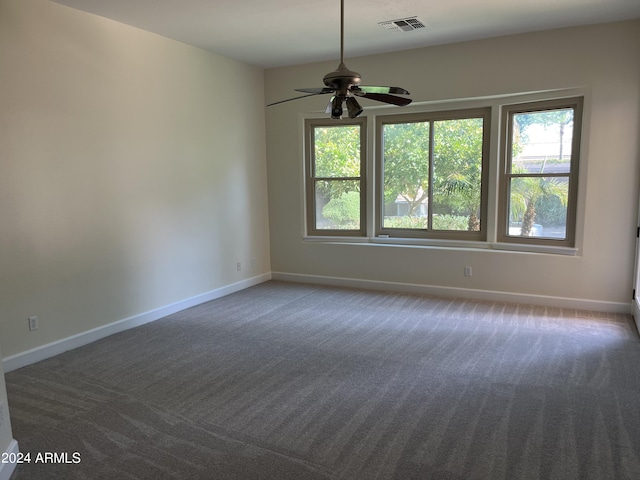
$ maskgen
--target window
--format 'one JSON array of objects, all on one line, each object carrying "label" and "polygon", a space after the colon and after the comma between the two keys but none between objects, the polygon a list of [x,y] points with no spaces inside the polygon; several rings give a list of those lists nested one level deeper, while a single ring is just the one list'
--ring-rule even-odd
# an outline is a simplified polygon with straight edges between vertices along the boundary
[{"label": "window", "polygon": [[391,237],[418,237],[475,240],[486,240],[485,216],[486,210],[490,109],[451,111],[426,114],[383,116],[377,119],[377,190],[378,214],[376,220],[376,234]]},{"label": "window", "polygon": [[307,198],[307,233],[313,235],[365,236],[366,232],[366,211],[365,207],[366,189],[366,181],[364,153],[366,149],[366,117],[360,119],[337,123],[335,120],[307,120],[305,127],[307,138],[306,190]]},{"label": "window", "polygon": [[582,97],[552,101],[531,103],[503,107],[502,123],[503,139],[500,191],[502,192],[500,200],[498,240],[505,242],[573,247],[575,243],[575,231],[580,138],[582,112]]},{"label": "window", "polygon": [[[368,117],[338,121],[325,118],[305,119],[306,234],[311,241],[340,236],[344,241],[487,248],[567,254],[576,254],[576,235],[580,152],[583,106],[583,96],[547,99],[537,93],[448,102],[440,111],[419,112],[415,106],[407,113],[377,115],[371,108]],[[576,95],[580,90],[572,90],[569,95]]]}]

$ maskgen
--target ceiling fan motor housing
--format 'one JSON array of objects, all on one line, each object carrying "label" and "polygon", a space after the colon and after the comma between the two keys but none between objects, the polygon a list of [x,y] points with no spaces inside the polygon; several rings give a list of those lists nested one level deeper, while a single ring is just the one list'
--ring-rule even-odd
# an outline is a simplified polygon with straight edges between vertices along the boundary
[{"label": "ceiling fan motor housing", "polygon": [[348,69],[344,63],[340,63],[339,67],[334,71],[328,73],[324,76],[323,81],[326,86],[334,89],[338,92],[346,94],[349,88],[360,83],[361,77],[359,73]]}]

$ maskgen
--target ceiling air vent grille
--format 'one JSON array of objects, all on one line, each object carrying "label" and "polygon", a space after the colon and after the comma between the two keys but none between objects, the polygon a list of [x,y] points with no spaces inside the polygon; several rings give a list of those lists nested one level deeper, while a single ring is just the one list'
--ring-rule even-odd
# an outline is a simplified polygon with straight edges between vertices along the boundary
[{"label": "ceiling air vent grille", "polygon": [[386,21],[377,23],[387,30],[397,30],[407,32],[426,27],[425,24],[416,17],[415,16],[406,18]]}]

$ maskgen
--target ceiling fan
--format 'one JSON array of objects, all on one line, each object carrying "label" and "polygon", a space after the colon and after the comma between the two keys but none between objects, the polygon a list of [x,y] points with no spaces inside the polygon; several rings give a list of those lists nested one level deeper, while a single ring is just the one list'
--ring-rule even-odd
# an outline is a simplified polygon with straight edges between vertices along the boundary
[{"label": "ceiling fan", "polygon": [[341,119],[343,114],[343,105],[346,104],[349,119],[360,115],[364,111],[355,97],[360,97],[398,106],[404,106],[410,104],[412,100],[407,97],[400,97],[395,95],[409,95],[408,91],[400,87],[380,86],[368,86],[360,85],[361,77],[359,73],[349,70],[344,63],[344,0],[341,0],[341,16],[340,63],[337,69],[326,74],[322,80],[326,87],[294,89],[299,92],[308,94],[272,103],[266,106],[271,106],[290,101],[311,96],[334,93],[325,113],[330,113],[332,119]]}]

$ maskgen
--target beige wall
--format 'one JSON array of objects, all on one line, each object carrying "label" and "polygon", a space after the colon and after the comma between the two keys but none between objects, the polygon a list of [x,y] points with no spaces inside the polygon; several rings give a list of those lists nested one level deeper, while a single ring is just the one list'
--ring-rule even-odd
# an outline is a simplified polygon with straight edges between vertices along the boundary
[{"label": "beige wall", "polygon": [[[477,291],[504,292],[548,299],[555,297],[601,303],[606,308],[628,308],[631,297],[640,152],[640,21],[627,22],[542,32],[412,50],[397,53],[349,59],[347,38],[347,66],[363,74],[363,84],[396,85],[408,88],[415,103],[580,87],[587,94],[585,142],[581,170],[582,186],[579,209],[579,251],[577,256],[523,253],[488,250],[400,247],[316,243],[304,242],[301,127],[304,114],[324,108],[329,97],[314,97],[267,108],[267,149],[272,269],[274,273],[312,275],[468,289]],[[322,76],[336,67],[337,61],[267,70],[265,74],[265,92],[268,103],[294,96],[293,88],[320,86]],[[473,278],[463,277],[464,265],[473,266]]]},{"label": "beige wall", "polygon": [[[6,357],[262,274],[270,272],[265,159],[263,71],[153,34],[43,0],[0,0],[0,346]],[[41,329],[29,333],[26,318],[37,314]],[[243,261],[243,271],[236,272],[236,261]]]}]

